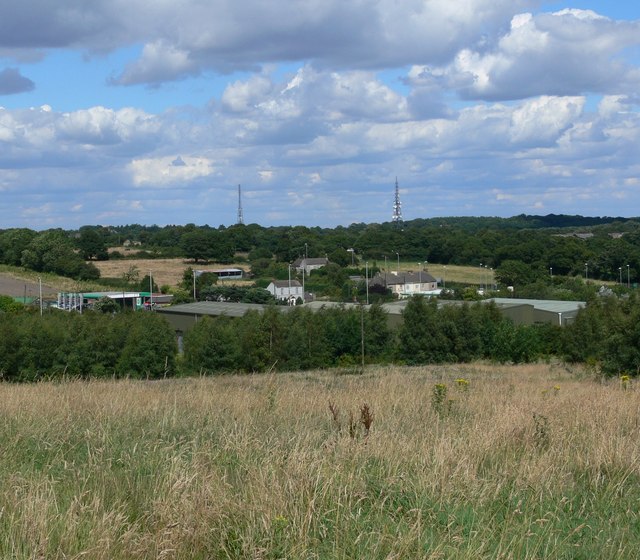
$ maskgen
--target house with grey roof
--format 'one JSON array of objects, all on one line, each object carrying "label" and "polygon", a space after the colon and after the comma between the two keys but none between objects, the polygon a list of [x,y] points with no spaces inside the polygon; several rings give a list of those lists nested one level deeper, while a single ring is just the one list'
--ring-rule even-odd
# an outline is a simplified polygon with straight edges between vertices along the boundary
[{"label": "house with grey roof", "polygon": [[298,298],[304,299],[304,294],[302,284],[297,280],[294,279],[290,280],[273,280],[266,288],[275,298],[288,301],[292,305],[294,305]]},{"label": "house with grey roof", "polygon": [[304,257],[296,260],[293,265],[298,273],[304,272],[307,276],[313,270],[319,269],[325,266],[329,263],[329,259],[325,257],[317,258],[310,258]]},{"label": "house with grey roof", "polygon": [[427,272],[422,270],[417,272],[402,272],[380,273],[371,278],[369,282],[369,287],[375,287],[382,286],[391,290],[391,292],[400,298],[404,298],[416,295],[438,295],[440,291],[438,287],[436,278]]}]

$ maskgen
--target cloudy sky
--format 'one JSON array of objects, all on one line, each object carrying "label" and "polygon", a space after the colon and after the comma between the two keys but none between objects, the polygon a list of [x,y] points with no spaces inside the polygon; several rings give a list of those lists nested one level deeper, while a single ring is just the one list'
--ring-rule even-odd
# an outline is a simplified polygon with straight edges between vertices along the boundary
[{"label": "cloudy sky", "polygon": [[242,184],[245,223],[331,226],[390,221],[397,176],[405,219],[467,215],[502,216],[557,213],[640,216],[640,1],[580,0],[549,2],[530,0],[32,0],[4,0],[0,28],[0,227],[75,228],[85,224],[234,224],[237,216],[237,185]]}]

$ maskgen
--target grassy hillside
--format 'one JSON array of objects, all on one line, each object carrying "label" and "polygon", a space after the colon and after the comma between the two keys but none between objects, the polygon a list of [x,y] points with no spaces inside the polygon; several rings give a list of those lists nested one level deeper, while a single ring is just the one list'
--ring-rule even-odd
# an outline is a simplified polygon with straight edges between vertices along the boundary
[{"label": "grassy hillside", "polygon": [[245,558],[333,559],[434,558],[460,559],[497,558],[635,558],[640,544],[639,504],[640,391],[617,379],[606,384],[572,374],[561,366],[507,367],[476,366],[374,370],[363,376],[341,376],[328,372],[144,382],[77,382],[25,385],[0,385],[0,444],[5,451],[0,456],[0,558],[182,559]]},{"label": "grassy hillside", "polygon": [[32,295],[37,293],[36,287],[38,283],[38,278],[41,278],[42,284],[50,288],[44,292],[55,291],[53,292],[62,291],[75,292],[84,291],[103,290],[107,289],[104,285],[89,281],[78,281],[51,273],[34,271],[20,267],[4,265],[0,265],[0,276],[6,277],[19,280],[29,284],[31,288]]}]

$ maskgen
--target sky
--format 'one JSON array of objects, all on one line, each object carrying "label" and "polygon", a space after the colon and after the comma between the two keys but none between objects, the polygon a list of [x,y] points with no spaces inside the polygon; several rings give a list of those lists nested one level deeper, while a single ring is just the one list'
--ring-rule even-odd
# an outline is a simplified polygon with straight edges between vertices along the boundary
[{"label": "sky", "polygon": [[245,224],[331,226],[391,221],[397,178],[404,219],[456,216],[503,216],[556,213],[624,217],[640,216],[640,1],[569,0],[565,2],[525,0],[96,0],[4,0],[0,24],[0,229],[15,227],[75,229],[83,225],[168,224],[233,225],[238,218],[238,185],[242,186],[242,209]]}]

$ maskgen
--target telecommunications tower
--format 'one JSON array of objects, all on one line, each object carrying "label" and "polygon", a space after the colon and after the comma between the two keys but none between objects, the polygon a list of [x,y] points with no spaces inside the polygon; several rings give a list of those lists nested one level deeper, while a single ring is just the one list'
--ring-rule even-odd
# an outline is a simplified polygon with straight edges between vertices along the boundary
[{"label": "telecommunications tower", "polygon": [[241,196],[241,186],[239,183],[238,188],[238,205],[237,220],[237,224],[243,224],[244,222],[242,205]]},{"label": "telecommunications tower", "polygon": [[392,221],[398,225],[402,225],[403,222],[401,206],[399,191],[399,187],[397,178],[396,176],[395,187],[395,194],[393,208],[393,212]]}]

